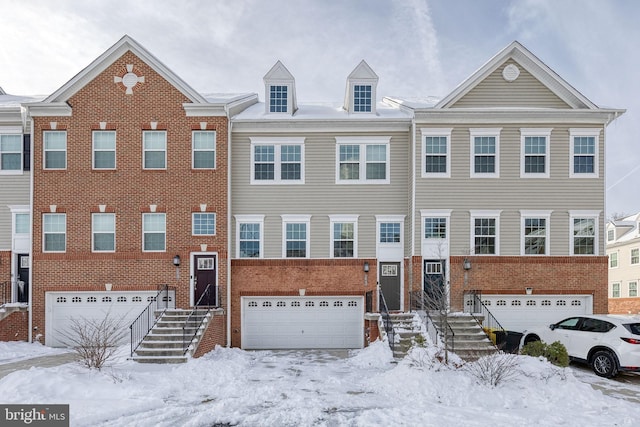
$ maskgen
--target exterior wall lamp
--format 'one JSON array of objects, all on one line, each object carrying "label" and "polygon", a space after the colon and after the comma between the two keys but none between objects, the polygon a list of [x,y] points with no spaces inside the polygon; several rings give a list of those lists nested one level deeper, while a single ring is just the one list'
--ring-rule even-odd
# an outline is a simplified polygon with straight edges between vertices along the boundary
[{"label": "exterior wall lamp", "polygon": [[179,267],[181,262],[181,259],[179,255],[175,255],[173,258],[173,264],[175,267]]},{"label": "exterior wall lamp", "polygon": [[471,261],[469,259],[465,258],[463,262],[463,268],[466,272],[467,271],[471,269]]},{"label": "exterior wall lamp", "polygon": [[363,271],[366,273],[368,273],[370,269],[369,262],[364,261],[366,262],[364,262]]}]

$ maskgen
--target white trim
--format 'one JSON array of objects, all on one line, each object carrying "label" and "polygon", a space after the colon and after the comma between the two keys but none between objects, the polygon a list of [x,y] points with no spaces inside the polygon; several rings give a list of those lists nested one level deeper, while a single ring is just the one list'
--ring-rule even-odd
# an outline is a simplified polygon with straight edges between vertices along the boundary
[{"label": "white trim", "polygon": [[[335,167],[336,173],[335,180],[336,184],[354,185],[355,184],[390,184],[391,161],[390,158],[390,143],[391,137],[383,136],[370,136],[368,137],[336,137],[336,148]],[[369,145],[381,145],[385,146],[385,179],[366,179],[366,147]],[[340,179],[340,147],[343,145],[355,145],[359,146],[359,157],[358,161],[359,169],[359,179]]]},{"label": "white trim", "polygon": [[353,256],[348,258],[358,258],[358,221],[359,215],[354,215],[337,214],[333,215],[329,215],[330,225],[329,229],[330,235],[329,258],[345,259],[349,259],[346,257],[334,257],[334,247],[335,238],[333,229],[335,223],[352,223],[354,227],[353,233]]},{"label": "white trim", "polygon": [[[305,184],[305,137],[250,137],[250,143],[251,147],[250,152],[250,185],[294,185]],[[255,180],[255,147],[259,145],[274,146],[274,179],[270,180]],[[294,180],[281,179],[281,167],[282,163],[281,152],[281,147],[284,145],[300,146],[300,179]]]},{"label": "white trim", "polygon": [[[116,213],[100,212],[91,212],[91,253],[112,253],[116,252],[116,227],[117,223],[116,218]],[[101,216],[111,215],[113,218],[113,222],[114,250],[96,250],[94,244],[95,244],[94,237],[96,232],[94,228],[95,226],[94,221],[95,215],[103,215]]]},{"label": "white trim", "polygon": [[[41,218],[42,222],[42,253],[65,253],[67,246],[67,218],[66,213],[43,213]],[[64,236],[65,239],[64,244],[64,250],[58,251],[50,250],[46,250],[45,239],[46,234],[63,234],[61,233],[57,233],[47,232],[45,229],[45,216],[63,216],[65,221],[65,225]]]},{"label": "white trim", "polygon": [[[142,223],[141,230],[142,234],[142,238],[141,242],[142,252],[167,252],[167,214],[164,212],[143,212],[141,219]],[[161,250],[145,250],[144,240],[145,234],[144,219],[145,215],[163,215],[165,220],[164,223],[164,248]]]},{"label": "white trim", "polygon": [[[451,136],[453,128],[420,128],[421,136],[421,155],[422,159],[421,164],[422,165],[421,172],[421,178],[451,178]],[[426,137],[446,137],[446,172],[442,173],[426,173]]]},{"label": "white trim", "polygon": [[[404,228],[406,215],[375,215],[376,221],[376,233],[375,237],[376,245],[376,256],[380,262],[403,262],[404,258]],[[380,242],[380,227],[382,223],[399,223],[400,227],[400,242]]]},{"label": "white trim", "polygon": [[[162,129],[158,130],[142,130],[142,170],[166,170],[168,165],[168,145],[167,130]],[[147,151],[152,152],[157,152],[164,151],[164,166],[156,168],[149,168],[145,167],[145,163],[146,155],[145,157]],[[154,149],[147,149],[145,146],[145,136],[152,133],[164,134],[164,150]]]},{"label": "white trim", "polygon": [[[500,255],[500,217],[502,210],[470,210],[470,251],[472,255],[483,256],[496,256]],[[475,253],[475,219],[495,219],[495,253],[491,254],[479,254]]]},{"label": "white trim", "polygon": [[[550,178],[550,166],[551,162],[550,151],[550,143],[552,128],[520,128],[520,178]],[[525,172],[525,160],[526,156],[525,151],[525,139],[528,137],[545,137],[545,151],[544,155],[545,159],[545,171],[542,173],[529,173]]]},{"label": "white trim", "polygon": [[[609,259],[608,266],[609,269],[615,269],[619,268],[620,264],[620,259],[619,255],[620,255],[619,251],[613,251],[607,254]],[[616,265],[614,267],[612,264],[613,259],[612,256],[615,255],[615,261]]]},{"label": "white trim", "polygon": [[[470,138],[470,178],[500,178],[500,136],[502,128],[469,128]],[[475,137],[491,137],[495,138],[495,152],[493,156],[495,160],[495,167],[494,172],[486,173],[475,173],[475,159],[476,155],[475,150]],[[483,154],[481,153],[477,155]]]},{"label": "white trim", "polygon": [[[281,214],[282,224],[282,259],[300,259],[311,258],[310,253],[310,239],[311,235],[310,230],[310,220],[312,215],[294,214]],[[305,224],[306,228],[305,233],[306,237],[305,246],[305,257],[287,257],[286,251],[287,253],[286,244],[287,243],[286,228],[287,224]]]},{"label": "white trim", "polygon": [[[600,166],[599,157],[599,149],[600,145],[599,141],[602,130],[601,128],[569,128],[570,140],[569,167],[569,178],[598,178]],[[574,142],[575,137],[593,137],[595,142],[594,149],[594,173],[575,173],[574,170],[575,147]]]},{"label": "white trim", "polygon": [[[550,238],[551,210],[520,210],[520,256],[545,256],[550,255]],[[545,254],[525,254],[525,219],[545,219]]]},{"label": "white trim", "polygon": [[[569,210],[569,252],[571,256],[598,256],[600,251],[599,250],[599,221],[600,211],[592,210]],[[574,220],[579,218],[583,218],[594,219],[594,254],[574,254]]]},{"label": "white trim", "polygon": [[[191,234],[193,237],[204,236],[215,236],[217,233],[217,216],[215,212],[207,212],[197,211],[191,213]],[[212,234],[196,234],[195,231],[195,227],[194,216],[197,215],[213,215],[214,222],[213,227],[214,225],[214,229]]]},{"label": "white trim", "polygon": [[[200,129],[198,130],[192,130],[191,161],[192,159],[191,165],[192,170],[213,170],[217,169],[217,130],[212,130]],[[212,133],[214,138],[214,145],[213,150],[204,150],[202,149],[196,150],[194,146],[195,142],[195,133]],[[210,167],[204,168],[195,168],[195,155],[196,151],[208,152],[213,151],[214,155],[214,163],[213,167],[209,168]]]},{"label": "white trim", "polygon": [[[116,130],[103,130],[100,129],[96,130],[92,130],[92,170],[113,170],[117,169],[117,134]],[[114,155],[114,168],[97,168],[95,164],[95,157],[96,151],[104,152],[108,152],[113,151]],[[113,150],[107,150],[103,149],[99,150],[96,150],[95,143],[95,137],[96,133],[101,133],[103,134],[112,133],[114,137],[114,146]]]},{"label": "white trim", "polygon": [[235,215],[234,217],[236,221],[236,240],[235,257],[239,259],[250,259],[253,257],[240,257],[240,224],[246,223],[249,224],[259,224],[260,228],[259,253],[258,259],[264,258],[264,221],[265,215]]},{"label": "white trim", "polygon": [[[42,156],[43,154],[42,163],[42,170],[66,170],[68,165],[68,136],[66,130],[43,130],[42,137]],[[46,135],[50,133],[60,133],[64,134],[65,138],[65,146],[64,150],[57,149],[54,150],[50,149],[46,149]],[[46,167],[46,156],[47,152],[59,152],[64,151],[65,155],[65,163],[64,167],[60,168],[50,168]],[[32,167],[33,170],[33,164]]]},{"label": "white trim", "polygon": [[[275,79],[276,80],[265,80],[265,113],[269,115],[293,115],[292,100],[292,96],[293,84],[289,81],[283,81]],[[271,87],[276,86],[286,87],[287,94],[286,101],[286,111],[271,111]]]}]

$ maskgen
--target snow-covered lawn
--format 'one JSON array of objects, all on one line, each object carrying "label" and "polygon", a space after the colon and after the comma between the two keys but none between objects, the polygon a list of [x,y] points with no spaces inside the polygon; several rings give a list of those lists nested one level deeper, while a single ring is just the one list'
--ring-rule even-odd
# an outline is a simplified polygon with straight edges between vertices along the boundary
[{"label": "snow-covered lawn", "polygon": [[[125,347],[112,365],[100,371],[86,369],[76,362],[52,368],[33,368],[12,373],[0,380],[1,403],[70,403],[71,426],[211,426],[216,425],[279,426],[376,426],[380,425],[409,426],[612,426],[637,425],[639,404],[605,395],[574,376],[572,368],[561,369],[531,357],[516,356],[518,375],[494,388],[480,383],[464,368],[455,369],[433,362],[424,348],[395,365],[387,345],[377,342],[363,350],[338,352],[322,351],[245,351],[237,349],[218,348],[201,358],[179,365],[146,365],[128,361]],[[30,353],[27,347],[39,344],[3,343],[0,353]]]}]

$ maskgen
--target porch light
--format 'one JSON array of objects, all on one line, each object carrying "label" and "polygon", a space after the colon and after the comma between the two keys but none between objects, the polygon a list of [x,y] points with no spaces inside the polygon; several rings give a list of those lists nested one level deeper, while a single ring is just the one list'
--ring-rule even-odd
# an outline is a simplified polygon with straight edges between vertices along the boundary
[{"label": "porch light", "polygon": [[173,264],[175,267],[179,267],[181,262],[181,259],[179,255],[175,255],[173,258]]},{"label": "porch light", "polygon": [[363,269],[365,273],[368,273],[370,268],[369,266],[369,262],[366,262],[365,260],[364,264]]},{"label": "porch light", "polygon": [[463,268],[466,272],[467,271],[471,269],[471,261],[469,259],[465,258],[463,262]]}]

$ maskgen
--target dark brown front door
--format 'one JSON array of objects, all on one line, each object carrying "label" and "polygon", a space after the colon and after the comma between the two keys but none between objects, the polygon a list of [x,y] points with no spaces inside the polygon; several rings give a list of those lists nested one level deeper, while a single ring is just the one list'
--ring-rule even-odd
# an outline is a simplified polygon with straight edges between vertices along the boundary
[{"label": "dark brown front door", "polygon": [[217,275],[217,262],[216,255],[195,255],[194,258],[195,271],[194,276],[194,304],[200,306],[218,306],[218,298],[216,285]]},{"label": "dark brown front door", "polygon": [[18,254],[17,257],[17,302],[27,303],[29,300],[29,256],[28,254]]},{"label": "dark brown front door", "polygon": [[400,263],[382,262],[380,264],[379,279],[381,291],[384,296],[388,310],[393,311],[401,310],[400,302],[401,303],[400,293],[401,289],[400,270]]}]

